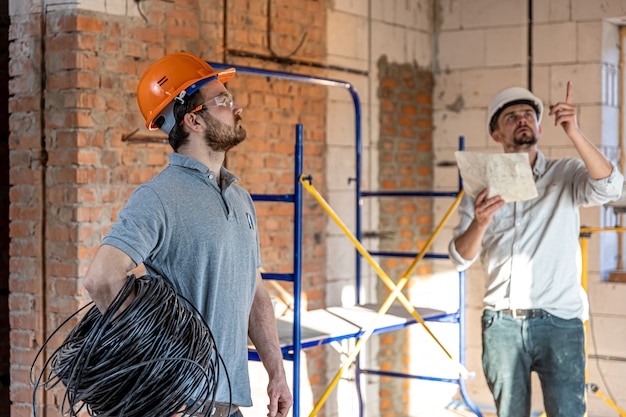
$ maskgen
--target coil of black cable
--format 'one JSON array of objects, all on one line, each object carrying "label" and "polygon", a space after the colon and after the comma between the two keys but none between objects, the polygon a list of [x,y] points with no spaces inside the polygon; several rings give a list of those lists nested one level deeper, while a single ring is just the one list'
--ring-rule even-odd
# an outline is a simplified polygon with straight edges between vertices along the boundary
[{"label": "coil of black cable", "polygon": [[[163,278],[150,276],[136,277],[131,275],[108,309],[102,314],[93,303],[78,311],[56,329],[39,351],[31,369],[31,380],[34,385],[33,400],[34,416],[37,417],[36,392],[39,387],[49,390],[61,383],[66,387],[61,408],[63,414],[74,417],[85,411],[91,416],[106,417],[171,417],[177,414],[192,415],[211,415],[222,361],[212,334],[202,315]],[[34,377],[35,364],[52,337],[71,319],[91,306],[86,314],[45,362],[38,376]],[[123,311],[119,309],[132,294],[134,298]]]}]

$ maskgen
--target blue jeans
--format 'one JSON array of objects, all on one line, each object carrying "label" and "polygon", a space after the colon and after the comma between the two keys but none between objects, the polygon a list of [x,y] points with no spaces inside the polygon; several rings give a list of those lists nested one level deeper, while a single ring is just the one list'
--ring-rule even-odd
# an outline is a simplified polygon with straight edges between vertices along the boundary
[{"label": "blue jeans", "polygon": [[564,320],[547,313],[542,317],[527,319],[514,318],[501,312],[484,310],[482,319],[483,367],[487,382],[495,400],[499,417],[529,417],[531,405],[531,372],[536,371],[539,377],[543,394],[545,411],[548,417],[583,417],[586,409],[585,400],[585,376],[584,327],[579,319]]}]

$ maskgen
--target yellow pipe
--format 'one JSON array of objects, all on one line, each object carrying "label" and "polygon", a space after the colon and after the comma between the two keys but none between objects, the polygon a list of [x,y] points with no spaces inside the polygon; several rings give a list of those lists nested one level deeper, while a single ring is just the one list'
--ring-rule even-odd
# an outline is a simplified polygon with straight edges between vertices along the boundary
[{"label": "yellow pipe", "polygon": [[[374,269],[385,284],[390,290],[394,290],[396,285],[373,258],[360,242],[350,231],[330,206],[324,199],[310,182],[301,176],[300,181],[303,185],[305,189],[311,193],[324,209],[351,241],[358,251],[361,253]],[[443,227],[458,205],[463,195],[463,191],[461,191],[424,246],[402,277],[409,277],[417,265],[423,258],[428,250]],[[425,329],[450,359],[454,361],[453,357],[431,331],[425,322],[407,298],[399,292],[398,299],[404,307]],[[456,361],[455,365],[459,368],[459,372],[462,377],[467,377],[468,373],[467,369],[461,364]]]},{"label": "yellow pipe", "polygon": [[411,274],[417,265],[420,260],[425,256],[427,250],[428,250],[443,227],[447,222],[459,204],[464,194],[464,190],[461,190],[458,194],[455,200],[431,235],[424,246],[411,265],[404,275],[407,276]]},{"label": "yellow pipe", "polygon": [[587,243],[588,237],[586,236],[581,236],[579,240],[580,240],[581,255],[581,266],[582,270],[581,277],[581,284],[584,290],[587,292],[588,286],[588,275],[587,271],[588,265],[588,257],[587,253],[588,249],[588,241]]},{"label": "yellow pipe", "polygon": [[605,396],[599,389],[595,384],[589,384],[588,386],[592,392],[593,392],[607,404],[613,408],[618,412],[621,417],[626,417],[626,412],[623,410],[614,402],[608,397]]},{"label": "yellow pipe", "polygon": [[[624,44],[623,40],[626,35],[626,30],[624,26],[620,26],[619,30],[620,38],[619,42],[620,48],[618,74],[620,82],[618,82],[618,87],[619,101],[618,103],[619,115],[618,119],[619,123],[618,129],[619,149],[619,161],[621,172],[624,172],[625,157],[624,148],[624,141],[623,137],[624,133],[624,87],[623,83],[624,65]],[[622,257],[623,253],[622,232],[618,232],[617,241],[617,270],[623,270],[623,262]],[[620,213],[618,216],[618,225],[623,227],[623,217]]]},{"label": "yellow pipe", "polygon": [[[607,227],[591,228],[582,227],[581,230],[580,242],[581,252],[581,265],[582,269],[581,280],[581,284],[584,290],[588,293],[588,241],[590,233],[594,232],[615,231],[619,233],[626,229],[622,227],[615,227],[611,228]],[[595,393],[603,400],[617,411],[622,417],[626,417],[626,414],[609,398],[604,396],[595,384],[587,384],[591,391]],[[588,326],[589,322],[588,321],[584,323],[585,331],[585,355],[588,359]],[[585,381],[588,382],[588,367],[585,370]],[[587,392],[585,392],[585,396],[587,399]],[[584,416],[588,416],[586,412]]]},{"label": "yellow pipe", "polygon": [[395,288],[387,298],[381,307],[376,317],[374,318],[366,332],[360,337],[353,350],[344,362],[342,366],[318,401],[309,415],[309,417],[317,415],[323,405],[345,371],[355,360],[365,342],[366,342],[373,333],[376,320],[387,312],[395,299],[408,281],[408,278],[401,278]]},{"label": "yellow pipe", "polygon": [[580,230],[581,233],[591,233],[598,232],[611,231],[622,232],[626,231],[626,227],[581,227]]},{"label": "yellow pipe", "polygon": [[[582,269],[581,278],[581,284],[585,292],[588,292],[588,238],[591,232],[583,233],[581,228],[580,244],[581,250],[581,265]],[[584,329],[585,335],[584,348],[586,363],[588,359],[588,344],[589,322],[588,320],[584,322]],[[588,367],[586,364],[585,369],[585,374],[584,378],[586,384],[589,378],[588,371]],[[585,390],[585,403],[588,403],[588,398],[587,393]],[[585,411],[584,417],[587,417],[588,415],[587,411]]]},{"label": "yellow pipe", "polygon": [[[463,192],[459,193],[455,201],[414,261],[396,285],[388,276],[349,230],[330,206],[310,183],[301,175],[300,180],[306,190],[310,192],[351,241],[359,252],[365,257],[385,283],[392,291],[383,304],[367,330],[359,339],[353,350],[337,373],[309,416],[314,416],[318,413],[342,375],[355,359],[364,344],[373,333],[376,320],[387,312],[396,298],[401,302],[422,325],[449,357],[453,358],[429,329],[425,322],[417,313],[414,308],[401,292],[418,262],[423,258],[426,252],[445,223],[449,218],[460,201]],[[468,372],[462,364],[456,363],[461,369],[460,374],[466,376]]]}]

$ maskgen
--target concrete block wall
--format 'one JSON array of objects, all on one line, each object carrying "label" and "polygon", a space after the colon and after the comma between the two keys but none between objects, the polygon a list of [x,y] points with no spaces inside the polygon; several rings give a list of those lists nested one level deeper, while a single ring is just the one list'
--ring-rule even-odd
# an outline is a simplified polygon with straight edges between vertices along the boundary
[{"label": "concrete block wall", "polygon": [[[422,156],[428,159],[429,149],[405,152],[416,157],[415,163],[403,162],[413,173],[408,174],[400,168],[401,154],[396,150],[383,150],[381,141],[386,131],[388,138],[402,137],[398,119],[403,116],[397,97],[410,90],[403,82],[408,79],[421,87],[429,83],[432,60],[432,1],[367,1],[339,0],[329,8],[328,63],[353,69],[357,74],[336,73],[336,77],[350,82],[357,89],[362,106],[362,169],[361,186],[363,190],[377,190],[383,188],[382,184],[397,184],[392,189],[411,189],[421,181],[418,159]],[[329,98],[328,143],[329,156],[334,153],[342,165],[326,172],[330,204],[350,229],[356,230],[354,187],[348,180],[354,173],[354,131],[352,127],[354,112],[349,96],[334,91]],[[329,256],[327,271],[328,305],[350,305],[354,303],[355,256],[353,247],[342,233],[333,223],[329,223],[327,244]],[[410,415],[415,402],[423,403],[423,399],[412,401],[411,383],[406,380],[375,377],[363,378],[362,387],[365,397],[366,415]],[[400,332],[379,337],[371,337],[361,356],[365,365],[374,369],[408,371],[412,347],[408,342],[410,335]],[[385,292],[380,286],[380,281],[368,264],[362,261],[362,272],[361,302],[382,302]],[[364,233],[381,231],[381,200],[366,198],[360,202],[362,209],[362,229]],[[354,383],[342,380],[338,389],[347,406],[338,406],[337,415],[354,415],[355,398]],[[428,109],[420,115],[428,122],[428,136],[421,139],[430,147],[431,114],[430,109],[432,91],[426,89],[427,102],[415,100],[413,95],[407,100],[421,112],[423,107]],[[383,265],[395,281],[408,265],[400,266]],[[406,230],[430,229],[430,210],[426,208],[427,225],[418,225],[411,221]],[[365,239],[365,246],[372,251],[383,247],[377,238]],[[388,97],[381,99],[382,82],[396,83],[396,88],[387,87]],[[416,235],[404,240],[404,244],[417,245],[423,241]],[[413,74],[404,78],[399,75],[403,69]],[[399,243],[394,239],[394,249],[400,249]],[[411,138],[418,140],[419,135],[412,132]],[[429,183],[431,174],[423,174]],[[390,129],[397,130],[396,134],[389,135]],[[419,217],[404,211],[405,216]],[[431,169],[430,159],[426,166]],[[388,217],[387,221],[398,221]]]},{"label": "concrete block wall", "polygon": [[[437,53],[435,57],[434,146],[436,162],[452,161],[456,137],[465,135],[467,150],[498,153],[501,149],[486,135],[486,108],[492,96],[503,88],[515,85],[529,87],[549,105],[564,99],[566,81],[571,80],[574,86],[574,100],[577,105],[579,124],[589,138],[611,158],[616,161],[616,149],[619,145],[617,101],[618,83],[619,45],[618,24],[626,13],[626,3],[618,0],[599,3],[574,0],[527,1],[523,0],[488,1],[438,0],[439,25],[436,35]],[[623,285],[605,282],[606,271],[616,267],[616,234],[603,233],[589,238],[589,289],[592,317],[590,323],[590,382],[605,381],[618,403],[625,403],[623,383],[612,370],[623,370],[624,351],[617,352],[615,343],[608,342],[608,332],[617,340],[625,341],[626,313],[622,303],[607,301],[623,298],[626,289]],[[480,365],[480,334],[479,321],[484,283],[481,267],[471,267],[468,276],[468,366],[477,372],[477,379],[468,383],[473,399],[488,410],[492,403],[482,376]],[[555,128],[547,115],[542,122],[543,133],[538,146],[549,157],[577,156],[561,128]],[[583,225],[612,226],[616,220],[612,212],[604,208],[582,209],[581,220]],[[614,412],[595,396],[589,395],[589,416],[611,416]],[[449,185],[454,169],[443,167],[435,170],[435,184]],[[533,398],[533,411],[543,410],[539,393]],[[528,7],[532,6],[533,22],[529,26]],[[529,29],[532,34],[532,47],[529,51]],[[528,57],[532,61],[529,75]]]}]

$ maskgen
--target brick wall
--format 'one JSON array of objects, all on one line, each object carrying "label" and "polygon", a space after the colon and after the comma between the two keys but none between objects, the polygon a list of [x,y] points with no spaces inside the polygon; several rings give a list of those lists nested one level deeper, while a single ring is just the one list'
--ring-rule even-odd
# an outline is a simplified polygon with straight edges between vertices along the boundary
[{"label": "brick wall", "polygon": [[[242,179],[241,184],[254,194],[270,193],[277,194],[293,192],[294,176],[293,172],[295,124],[302,123],[304,128],[304,151],[303,172],[314,175],[316,186],[324,193],[325,187],[320,181],[325,170],[325,115],[326,91],[323,87],[285,81],[269,81],[263,77],[242,74],[229,82],[229,89],[234,92],[235,100],[245,109],[242,115],[248,134],[248,139],[229,153],[226,164],[231,169]],[[303,309],[313,310],[324,307],[326,294],[324,229],[327,219],[321,208],[307,192],[303,193],[303,245],[302,264]],[[293,272],[293,204],[258,202],[256,206],[261,244],[263,265],[268,272]],[[306,351],[306,370],[315,400],[323,393],[327,384],[326,375],[327,366],[324,348],[313,348]],[[238,65],[261,67],[271,70],[287,71],[285,66],[268,65],[248,59],[239,59]],[[290,66],[289,71],[301,71],[311,75],[323,76],[322,73]],[[280,282],[282,286],[291,294],[294,287],[290,284]],[[278,297],[279,293],[268,287],[273,295]],[[318,416],[326,415],[323,409]],[[307,381],[301,381],[304,388]]]},{"label": "brick wall", "polygon": [[[273,55],[286,56],[293,53],[306,32],[305,42],[290,58],[322,62],[325,54],[325,2],[292,0],[268,10],[266,2],[202,2],[198,1],[142,2],[142,17],[115,16],[58,7],[41,14],[12,15],[10,34],[10,86],[11,226],[10,273],[11,373],[11,417],[32,416],[32,391],[28,375],[35,354],[49,333],[88,299],[82,288],[81,279],[100,242],[132,190],[167,165],[168,145],[122,140],[143,125],[134,97],[137,80],[149,63],[169,52],[186,50],[210,60],[324,76],[321,71],[282,60],[279,64],[268,50],[267,19],[271,13]],[[239,76],[227,86],[244,109],[243,118],[250,138],[228,156],[227,164],[253,193],[290,191],[292,185],[294,123],[305,124],[305,170],[324,172],[326,91],[321,87],[266,80],[262,77]],[[323,307],[325,258],[323,236],[325,217],[315,203],[306,198],[304,291],[310,308]],[[274,270],[290,270],[292,221],[288,209],[258,205],[265,267]],[[52,393],[39,393],[38,404],[47,404],[47,416],[59,415],[60,398]],[[310,360],[309,376],[325,387],[324,368]],[[41,74],[45,72],[45,91],[42,95]],[[314,357],[319,351],[307,352]]]},{"label": "brick wall", "polygon": [[9,168],[8,129],[8,76],[8,29],[9,25],[8,6],[8,0],[0,1],[0,63],[0,97],[4,97],[0,102],[0,150],[0,165],[2,171],[0,175],[0,417],[9,417],[9,393],[10,379],[9,372],[10,368],[9,325],[9,306],[8,302],[9,286],[9,225],[8,221],[9,199]]},{"label": "brick wall", "polygon": [[9,35],[9,74],[12,78],[9,83],[9,109],[10,191],[10,244],[9,289],[11,363],[11,416],[26,416],[31,414],[30,408],[24,405],[30,397],[28,378],[29,363],[33,360],[32,350],[40,347],[43,341],[42,332],[42,273],[41,230],[43,223],[41,219],[41,140],[40,119],[41,78],[38,64],[40,55],[39,41],[41,29],[38,16],[11,16]]},{"label": "brick wall", "polygon": [[[385,56],[378,61],[379,77],[378,97],[380,101],[379,182],[381,191],[429,191],[433,189],[432,178],[432,122],[431,118],[433,81],[431,73],[410,64],[397,64],[388,62]],[[380,248],[384,251],[418,252],[430,236],[432,229],[432,200],[428,198],[380,198]],[[378,356],[381,371],[407,372],[410,345],[407,330],[384,334],[380,338],[380,350]],[[410,380],[386,377],[381,377],[380,394],[381,417],[407,415],[409,400],[407,396]],[[413,260],[409,258],[388,258],[382,260],[381,266],[395,282],[406,272]],[[432,271],[428,261],[421,261],[413,275],[424,276]],[[379,280],[378,287],[378,300],[385,300],[390,291]],[[411,285],[410,280],[406,287],[407,291]]]}]

